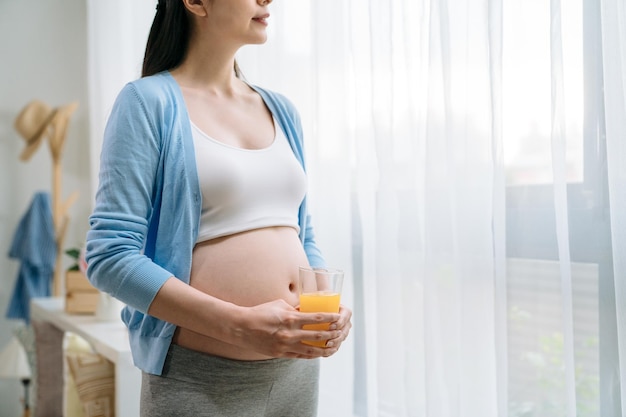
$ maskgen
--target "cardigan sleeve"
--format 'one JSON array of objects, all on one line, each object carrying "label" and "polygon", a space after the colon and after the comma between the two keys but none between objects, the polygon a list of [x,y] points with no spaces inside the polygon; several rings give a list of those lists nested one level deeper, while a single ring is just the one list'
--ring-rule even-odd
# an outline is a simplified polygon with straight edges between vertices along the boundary
[{"label": "cardigan sleeve", "polygon": [[308,260],[311,267],[316,268],[324,268],[327,266],[322,254],[315,240],[314,232],[310,215],[305,215],[305,225],[303,226],[305,230],[303,246]]},{"label": "cardigan sleeve", "polygon": [[146,312],[159,289],[172,274],[154,262],[144,254],[149,225],[155,204],[154,199],[159,195],[156,184],[161,162],[161,146],[160,135],[155,120],[159,111],[147,111],[146,100],[131,83],[125,86],[117,98],[105,129],[100,164],[99,182],[94,210],[90,218],[90,229],[87,234],[86,245],[87,276],[94,286],[142,312]]}]

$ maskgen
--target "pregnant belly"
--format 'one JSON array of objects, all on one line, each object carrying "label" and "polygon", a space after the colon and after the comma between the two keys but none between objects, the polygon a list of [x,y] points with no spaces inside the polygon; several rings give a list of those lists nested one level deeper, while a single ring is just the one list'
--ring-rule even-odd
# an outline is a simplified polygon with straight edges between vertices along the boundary
[{"label": "pregnant belly", "polygon": [[[301,243],[295,229],[288,227],[269,227],[245,232],[200,243],[194,248],[190,281],[190,285],[217,298],[243,306],[253,306],[278,299],[282,299],[294,306],[298,305],[297,284],[299,266],[307,266],[308,262]],[[244,360],[261,360],[269,358],[255,352],[246,350],[182,328],[178,328],[173,342],[190,349],[228,358]]]}]

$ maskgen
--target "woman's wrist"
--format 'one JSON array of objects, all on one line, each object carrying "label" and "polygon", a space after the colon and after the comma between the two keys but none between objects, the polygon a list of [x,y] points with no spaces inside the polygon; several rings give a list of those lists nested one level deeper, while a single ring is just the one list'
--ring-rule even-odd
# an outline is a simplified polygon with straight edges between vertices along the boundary
[{"label": "woman's wrist", "polygon": [[231,303],[228,304],[224,312],[225,314],[225,320],[222,321],[225,338],[228,343],[238,346],[242,346],[246,339],[247,330],[249,327],[248,321],[249,319],[248,308]]}]

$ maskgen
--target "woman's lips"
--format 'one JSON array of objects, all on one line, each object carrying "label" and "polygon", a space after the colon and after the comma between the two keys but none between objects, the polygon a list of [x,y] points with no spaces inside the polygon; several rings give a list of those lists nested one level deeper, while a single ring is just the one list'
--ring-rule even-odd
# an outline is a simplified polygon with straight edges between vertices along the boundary
[{"label": "woman's lips", "polygon": [[253,18],[252,20],[253,20],[266,26],[267,26],[267,17],[268,19],[270,15],[269,14],[265,14],[265,15],[258,16]]}]

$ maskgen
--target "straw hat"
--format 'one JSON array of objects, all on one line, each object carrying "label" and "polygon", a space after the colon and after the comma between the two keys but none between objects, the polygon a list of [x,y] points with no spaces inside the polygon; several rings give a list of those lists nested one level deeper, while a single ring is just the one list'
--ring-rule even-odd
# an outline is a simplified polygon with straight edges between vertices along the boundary
[{"label": "straw hat", "polygon": [[69,118],[77,107],[78,103],[73,103],[53,109],[45,103],[38,100],[34,100],[26,105],[19,114],[15,120],[14,127],[26,142],[26,148],[21,152],[20,159],[24,161],[28,160],[39,147],[44,136],[51,125],[55,127],[54,132],[54,143],[51,143],[51,149],[53,153],[60,153],[60,147],[64,139]]},{"label": "straw hat", "polygon": [[54,159],[60,159],[61,153],[65,141],[70,118],[78,106],[77,101],[69,104],[59,107],[56,112],[51,123],[53,130],[49,139],[50,150]]}]

